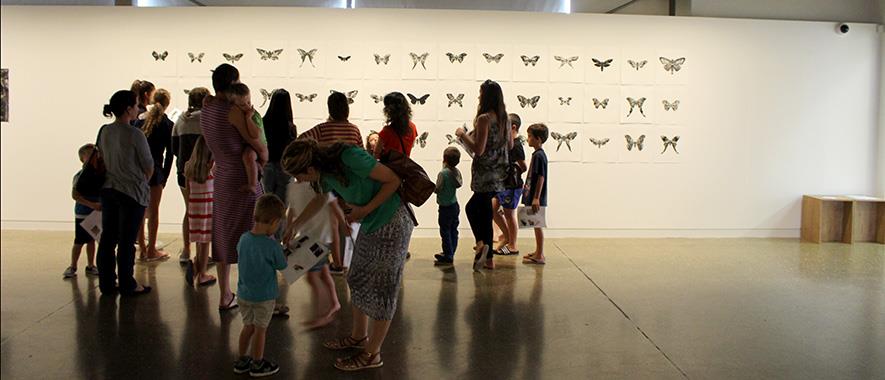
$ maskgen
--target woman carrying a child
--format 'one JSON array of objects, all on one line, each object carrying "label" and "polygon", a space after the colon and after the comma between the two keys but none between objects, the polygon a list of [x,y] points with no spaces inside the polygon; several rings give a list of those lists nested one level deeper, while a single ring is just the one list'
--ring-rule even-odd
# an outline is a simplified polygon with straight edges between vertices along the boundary
[{"label": "woman carrying a child", "polygon": [[247,145],[247,115],[230,101],[230,92],[232,85],[239,82],[239,71],[229,64],[222,64],[213,71],[212,79],[215,96],[207,97],[203,106],[200,124],[206,144],[211,152],[215,162],[214,181],[212,238],[212,256],[217,263],[218,284],[221,295],[219,299],[219,310],[224,311],[237,307],[236,298],[230,288],[230,265],[239,262],[236,247],[241,235],[253,227],[253,211],[257,198],[263,193],[259,183],[255,192],[241,190],[249,184],[242,158],[244,149],[250,146],[254,149],[260,160],[266,162],[268,153],[265,145]]},{"label": "woman carrying a child", "polygon": [[[325,203],[330,201],[328,194],[334,191],[347,203],[351,210],[347,222],[362,221],[355,245],[352,264],[346,278],[350,288],[353,310],[353,323],[350,335],[324,343],[325,347],[334,350],[358,348],[362,351],[356,355],[336,360],[335,367],[348,372],[382,366],[381,347],[394,315],[409,241],[414,225],[397,192],[401,182],[395,173],[358,146],[339,143],[320,145],[313,139],[299,139],[290,144],[284,152],[281,162],[283,169],[299,181],[313,182],[320,191],[288,228],[284,240],[291,239],[295,232],[300,231],[307,220],[316,215]],[[370,330],[369,317],[374,321]]]}]

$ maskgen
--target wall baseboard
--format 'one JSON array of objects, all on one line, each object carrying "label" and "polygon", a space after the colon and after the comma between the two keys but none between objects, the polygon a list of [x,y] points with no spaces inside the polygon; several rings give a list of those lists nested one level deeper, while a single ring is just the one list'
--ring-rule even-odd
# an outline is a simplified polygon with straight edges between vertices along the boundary
[{"label": "wall baseboard", "polygon": [[[616,228],[606,229],[563,229],[551,228],[545,230],[545,236],[552,238],[798,238],[800,230],[796,228],[786,229],[620,229]],[[23,221],[1,220],[0,229],[5,230],[26,230],[67,231],[72,230],[72,222],[50,221]],[[413,231],[413,237],[422,238],[438,238],[438,229],[420,226]],[[159,229],[161,233],[180,233],[180,225],[171,223],[161,223]],[[524,237],[532,237],[532,230],[525,229],[520,231],[520,235]],[[461,236],[469,236],[471,231],[466,226],[460,229]]]}]

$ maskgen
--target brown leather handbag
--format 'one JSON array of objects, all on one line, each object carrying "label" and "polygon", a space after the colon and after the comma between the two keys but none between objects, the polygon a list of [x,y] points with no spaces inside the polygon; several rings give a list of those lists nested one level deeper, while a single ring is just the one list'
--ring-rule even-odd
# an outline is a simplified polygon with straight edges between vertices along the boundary
[{"label": "brown leather handbag", "polygon": [[[426,172],[421,165],[417,163],[400,151],[389,150],[380,157],[380,162],[389,168],[399,176],[402,181],[399,191],[401,198],[406,202],[421,207],[434,192],[436,185],[428,176]],[[400,142],[404,152],[405,150],[401,135]]]}]

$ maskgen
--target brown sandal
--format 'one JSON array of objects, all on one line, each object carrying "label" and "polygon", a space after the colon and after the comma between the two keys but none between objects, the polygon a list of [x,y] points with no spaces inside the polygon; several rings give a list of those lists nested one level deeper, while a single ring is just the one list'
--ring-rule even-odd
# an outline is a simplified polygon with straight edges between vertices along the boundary
[{"label": "brown sandal", "polygon": [[367,369],[383,367],[383,362],[380,357],[380,352],[372,354],[365,352],[360,353],[349,357],[336,360],[334,367],[340,370],[347,371],[357,371]]},{"label": "brown sandal", "polygon": [[358,339],[352,338],[351,336],[347,336],[336,339],[328,341],[323,343],[323,346],[328,349],[335,350],[342,350],[354,348],[360,349],[363,348],[368,338],[368,336]]}]

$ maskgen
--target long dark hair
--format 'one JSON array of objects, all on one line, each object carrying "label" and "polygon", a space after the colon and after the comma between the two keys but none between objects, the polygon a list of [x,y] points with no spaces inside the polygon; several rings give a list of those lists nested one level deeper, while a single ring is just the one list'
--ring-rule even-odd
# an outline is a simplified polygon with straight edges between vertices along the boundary
[{"label": "long dark hair", "polygon": [[234,66],[224,63],[216,67],[212,72],[212,80],[213,88],[216,92],[216,96],[228,92],[232,84],[238,80],[240,76],[239,71]]},{"label": "long dark hair", "polygon": [[399,92],[392,92],[384,96],[383,102],[384,106],[383,110],[387,119],[387,123],[398,136],[407,136],[411,131],[409,125],[412,114],[410,106],[405,96]]},{"label": "long dark hair", "polygon": [[486,113],[492,113],[494,114],[501,134],[506,146],[510,147],[512,143],[512,139],[510,138],[508,116],[504,101],[503,92],[500,86],[497,82],[491,80],[487,80],[480,85],[480,98],[476,116],[478,117]]},{"label": "long dark hair", "polygon": [[125,90],[121,90],[114,93],[110,99],[108,104],[104,104],[102,112],[104,116],[109,117],[113,116],[120,117],[124,114],[129,107],[137,106],[137,96],[133,91]]},{"label": "long dark hair", "polygon": [[313,167],[321,173],[331,175],[343,185],[347,187],[349,183],[345,174],[345,168],[341,158],[342,151],[354,145],[339,142],[337,143],[319,145],[317,141],[311,138],[302,138],[294,141],[288,145],[283,153],[280,162],[284,171],[291,176],[295,176],[306,172],[309,167]]},{"label": "long dark hair", "polygon": [[289,123],[293,122],[293,113],[290,93],[284,89],[278,89],[273,92],[266,112],[263,118],[265,123],[265,125],[274,123],[283,124],[288,128]]}]

